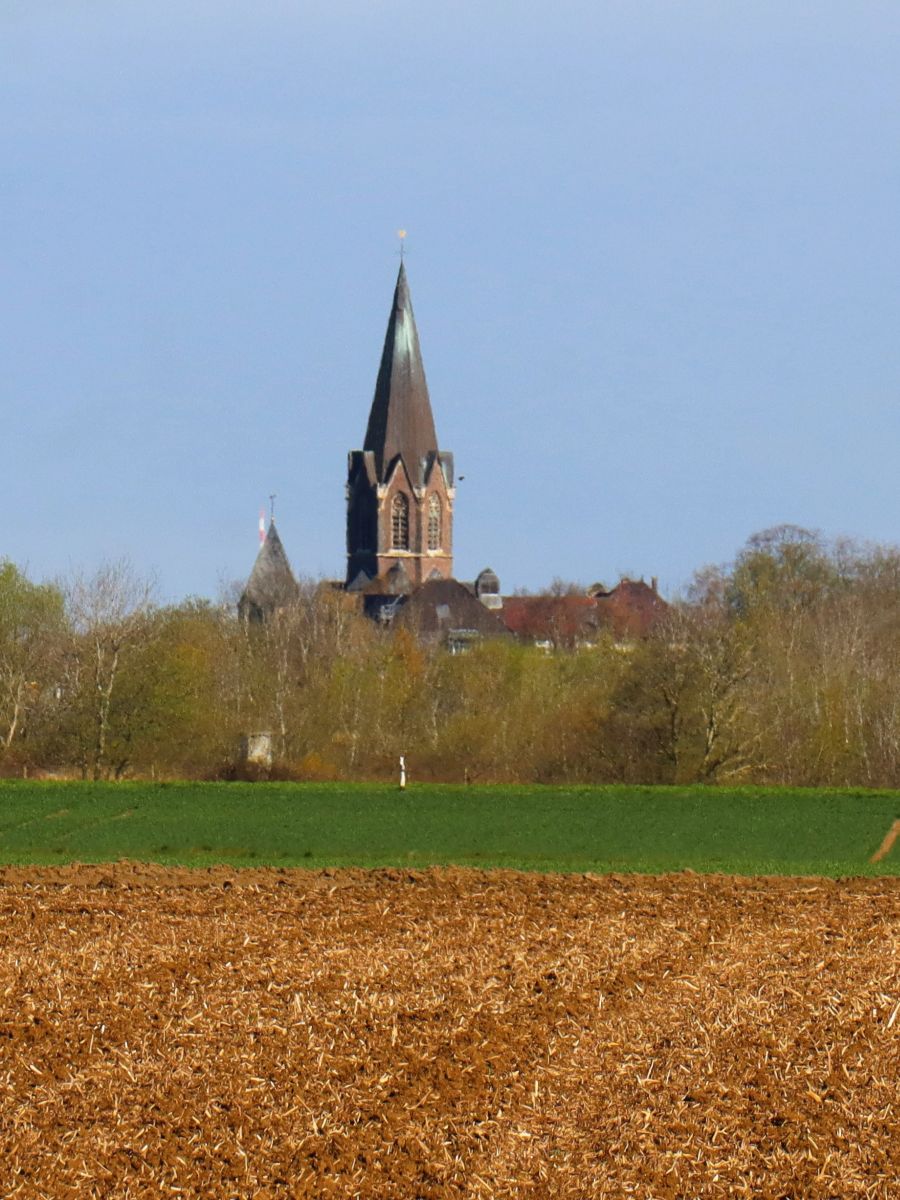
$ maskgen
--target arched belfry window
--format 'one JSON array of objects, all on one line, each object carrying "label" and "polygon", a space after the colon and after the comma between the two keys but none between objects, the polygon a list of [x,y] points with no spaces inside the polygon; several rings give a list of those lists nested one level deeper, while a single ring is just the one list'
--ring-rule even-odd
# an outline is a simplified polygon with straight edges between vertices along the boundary
[{"label": "arched belfry window", "polygon": [[428,509],[428,522],[427,527],[428,533],[427,542],[429,550],[433,551],[441,549],[441,503],[438,495],[432,494],[429,500]]},{"label": "arched belfry window", "polygon": [[402,493],[397,492],[393,497],[391,509],[391,548],[397,550],[409,550],[409,502],[407,497]]}]

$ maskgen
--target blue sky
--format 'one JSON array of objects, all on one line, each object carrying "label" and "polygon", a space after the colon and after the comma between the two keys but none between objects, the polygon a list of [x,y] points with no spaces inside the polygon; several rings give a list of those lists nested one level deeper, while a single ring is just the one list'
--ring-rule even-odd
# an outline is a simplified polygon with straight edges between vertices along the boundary
[{"label": "blue sky", "polygon": [[900,445],[900,7],[895,3],[638,2],[542,3],[268,2],[0,0],[0,402],[3,410],[0,551],[40,579],[128,554],[139,571],[157,573],[163,598],[210,595],[252,567],[259,507],[276,491],[279,529],[298,573],[343,575],[345,454],[362,443],[398,261],[395,230],[407,228],[408,272],[440,441],[457,459],[456,575],[469,579],[489,563],[506,588],[654,573],[671,593],[706,563],[728,561],[752,532],[783,521],[878,541],[900,541],[897,458]]}]

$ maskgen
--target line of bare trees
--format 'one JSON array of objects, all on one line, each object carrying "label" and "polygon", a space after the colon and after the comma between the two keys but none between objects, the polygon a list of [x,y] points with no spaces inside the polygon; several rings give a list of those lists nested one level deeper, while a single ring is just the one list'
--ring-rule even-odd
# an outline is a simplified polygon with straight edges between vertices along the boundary
[{"label": "line of bare trees", "polygon": [[232,606],[191,600],[172,607],[154,604],[152,586],[121,563],[61,584],[33,583],[11,562],[0,563],[0,771],[6,774],[49,773],[90,778],[227,778],[240,770],[237,756],[242,734],[271,732],[276,754],[274,776],[315,779],[388,777],[403,752],[419,779],[543,782],[741,782],[900,787],[900,550],[824,540],[796,527],[781,527],[752,537],[728,568],[704,570],[647,639],[623,643],[602,632],[591,643],[553,652],[509,640],[485,641],[461,656],[376,627],[359,615],[349,597],[324,585],[306,582],[296,605],[260,627],[240,623]]}]

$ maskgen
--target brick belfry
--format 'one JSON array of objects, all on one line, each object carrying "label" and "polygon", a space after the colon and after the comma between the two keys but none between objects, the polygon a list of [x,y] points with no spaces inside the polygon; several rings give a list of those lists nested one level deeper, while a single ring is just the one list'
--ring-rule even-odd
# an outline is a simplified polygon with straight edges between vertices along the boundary
[{"label": "brick belfry", "polygon": [[452,521],[455,492],[452,454],[439,450],[405,268],[401,261],[363,448],[348,455],[347,512],[347,589],[356,591],[367,587],[373,580],[389,578],[392,590],[407,590],[432,578],[452,578]]}]

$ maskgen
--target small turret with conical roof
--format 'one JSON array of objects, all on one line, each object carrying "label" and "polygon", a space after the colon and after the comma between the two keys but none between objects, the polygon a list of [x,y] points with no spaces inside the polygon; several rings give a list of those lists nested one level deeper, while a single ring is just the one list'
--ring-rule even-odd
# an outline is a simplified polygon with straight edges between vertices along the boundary
[{"label": "small turret with conical roof", "polygon": [[400,563],[414,586],[430,578],[449,578],[452,574],[452,512],[455,493],[452,455],[439,449],[405,268],[401,260],[363,450],[350,452],[348,466],[347,583],[359,588],[365,579],[380,577]]},{"label": "small turret with conical roof", "polygon": [[258,623],[264,622],[278,611],[287,607],[297,599],[299,590],[282,543],[272,518],[247,583],[238,603],[239,617],[243,620]]}]

